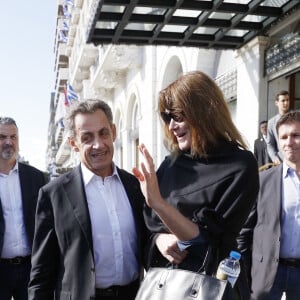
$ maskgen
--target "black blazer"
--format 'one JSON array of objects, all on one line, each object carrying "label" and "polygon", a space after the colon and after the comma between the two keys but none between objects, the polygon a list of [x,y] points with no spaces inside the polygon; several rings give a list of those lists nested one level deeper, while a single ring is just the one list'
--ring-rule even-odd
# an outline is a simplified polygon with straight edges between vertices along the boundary
[{"label": "black blazer", "polygon": [[[25,227],[30,244],[32,245],[34,232],[34,227],[35,213],[38,196],[38,192],[41,187],[46,184],[47,180],[45,174],[41,171],[29,165],[18,162],[18,169],[20,181],[23,211],[23,215],[24,219]],[[0,253],[2,252],[4,236],[5,228],[5,223],[3,215],[2,204],[0,198]]]},{"label": "black blazer", "polygon": [[254,156],[255,156],[257,160],[258,166],[259,167],[272,162],[271,158],[269,156],[267,149],[267,145],[263,137],[259,137],[261,138],[256,139],[254,143]]},{"label": "black blazer", "polygon": [[[81,300],[94,299],[95,295],[95,269],[93,253],[93,245],[90,218],[81,171],[79,166],[70,172],[57,178],[41,189],[37,206],[36,225],[33,247],[32,265],[31,276],[29,286],[29,299],[49,300],[54,298],[57,299],[66,299]],[[123,170],[118,169],[118,173],[124,186],[131,205],[136,225],[138,240],[138,248],[140,250],[140,262],[142,256],[141,252],[147,236],[142,213],[144,202],[144,198],[141,192],[139,183],[135,177]]]}]

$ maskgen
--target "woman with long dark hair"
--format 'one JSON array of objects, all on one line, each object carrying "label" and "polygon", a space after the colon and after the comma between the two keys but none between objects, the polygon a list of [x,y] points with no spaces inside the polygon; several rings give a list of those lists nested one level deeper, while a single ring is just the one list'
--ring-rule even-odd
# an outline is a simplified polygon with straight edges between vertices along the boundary
[{"label": "woman with long dark hair", "polygon": [[211,78],[202,72],[196,71],[183,75],[159,93],[159,113],[162,120],[165,136],[165,143],[170,152],[156,172],[151,155],[143,144],[139,147],[144,159],[140,169],[134,168],[133,172],[140,182],[147,204],[145,211],[145,217],[148,228],[152,233],[148,250],[148,266],[166,266],[169,262],[177,264],[180,269],[197,270],[202,264],[209,245],[212,249],[212,259],[208,273],[214,272],[220,260],[227,256],[231,250],[237,249],[236,239],[249,213],[256,198],[259,188],[257,163],[231,118],[228,108],[221,90]]}]

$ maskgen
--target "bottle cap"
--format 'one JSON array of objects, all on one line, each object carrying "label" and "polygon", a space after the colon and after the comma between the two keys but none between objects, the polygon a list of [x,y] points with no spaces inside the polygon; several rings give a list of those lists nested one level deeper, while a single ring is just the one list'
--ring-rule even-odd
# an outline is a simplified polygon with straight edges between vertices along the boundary
[{"label": "bottle cap", "polygon": [[239,252],[235,251],[231,251],[230,253],[230,257],[235,258],[233,259],[239,260],[241,258],[241,254]]}]

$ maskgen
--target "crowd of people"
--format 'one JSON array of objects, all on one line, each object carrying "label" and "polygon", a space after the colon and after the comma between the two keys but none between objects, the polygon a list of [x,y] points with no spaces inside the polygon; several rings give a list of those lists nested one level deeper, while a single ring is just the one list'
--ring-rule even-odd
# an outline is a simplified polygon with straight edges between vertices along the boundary
[{"label": "crowd of people", "polygon": [[[166,267],[171,263],[182,269],[194,271],[198,270],[209,250],[211,254],[205,272],[213,276],[220,261],[227,256],[231,250],[239,250],[242,255],[240,276],[233,290],[233,299],[262,299],[279,300],[285,291],[288,300],[300,299],[300,287],[297,283],[300,276],[300,234],[299,221],[300,201],[300,111],[289,111],[289,93],[279,93],[275,102],[279,110],[279,117],[259,123],[262,136],[255,142],[254,154],[248,149],[247,144],[233,122],[222,92],[213,79],[198,70],[181,76],[160,92],[158,99],[158,110],[162,123],[165,145],[170,153],[156,169],[151,154],[143,143],[139,147],[142,158],[140,167],[134,167],[130,173],[118,167],[113,161],[114,144],[117,134],[111,109],[105,101],[90,99],[75,102],[69,109],[65,121],[70,147],[79,155],[80,163],[74,169],[49,182],[44,173],[18,161],[18,130],[15,120],[7,117],[0,118],[0,293],[1,300],[52,300],[56,299],[89,300],[134,300],[145,271],[152,267]],[[275,166],[263,172],[259,172],[259,166],[273,162]],[[268,147],[276,141],[275,158]]]}]

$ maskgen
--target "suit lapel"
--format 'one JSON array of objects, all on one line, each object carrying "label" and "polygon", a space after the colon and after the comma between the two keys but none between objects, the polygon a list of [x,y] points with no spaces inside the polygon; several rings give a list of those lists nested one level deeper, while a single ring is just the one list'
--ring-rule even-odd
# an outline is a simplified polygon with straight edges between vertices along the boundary
[{"label": "suit lapel", "polygon": [[138,192],[134,189],[136,188],[133,184],[129,179],[130,179],[124,171],[118,168],[117,169],[117,170],[121,180],[126,192],[128,198],[132,208],[132,210],[136,220],[137,215],[136,215],[138,208],[137,206],[138,204],[135,200],[137,193]]},{"label": "suit lapel", "polygon": [[29,183],[30,177],[29,170],[25,170],[25,166],[23,164],[19,163],[18,163],[19,181],[20,179],[21,195],[22,199],[23,211],[24,216],[27,215],[27,210],[29,201],[28,198],[31,194],[32,196],[31,186],[30,181]]},{"label": "suit lapel", "polygon": [[77,166],[70,174],[70,179],[65,185],[65,189],[67,197],[71,204],[75,218],[76,218],[91,249],[93,249],[92,235],[91,228],[91,224],[85,192],[81,173],[80,166]]},{"label": "suit lapel", "polygon": [[[282,163],[278,168],[274,169],[275,174],[274,179],[275,180],[270,181],[270,189],[271,195],[270,199],[274,198],[274,201],[271,205],[271,209],[273,210],[274,208],[274,216],[278,221],[278,219],[281,220],[282,201]],[[271,183],[272,181],[272,185]]]},{"label": "suit lapel", "polygon": [[281,162],[280,166],[277,171],[276,182],[276,193],[277,197],[275,198],[277,199],[276,208],[279,210],[277,211],[280,222],[280,226],[281,225],[281,221],[282,207],[282,187],[283,183],[282,182],[283,164]]}]

